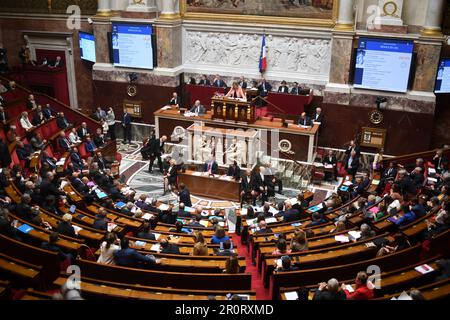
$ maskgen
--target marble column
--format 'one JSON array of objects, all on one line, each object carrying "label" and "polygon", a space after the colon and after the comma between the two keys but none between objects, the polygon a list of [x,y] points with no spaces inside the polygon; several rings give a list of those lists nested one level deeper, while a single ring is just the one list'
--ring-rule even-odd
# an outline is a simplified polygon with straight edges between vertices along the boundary
[{"label": "marble column", "polygon": [[423,37],[418,41],[416,45],[417,53],[417,60],[414,83],[412,91],[429,92],[433,92],[434,90],[436,75],[440,59],[442,45],[441,41]]},{"label": "marble column", "polygon": [[338,15],[337,22],[335,26],[336,31],[337,30],[353,30],[354,26],[354,0],[340,0],[339,2]]},{"label": "marble column", "polygon": [[428,3],[426,18],[422,31],[422,35],[427,36],[442,36],[442,32],[441,28],[445,6],[445,0],[429,0]]},{"label": "marble column", "polygon": [[177,0],[165,0],[161,1],[161,13],[159,17],[161,19],[176,19],[180,17],[179,12],[179,1]]},{"label": "marble column", "polygon": [[109,18],[97,17],[93,17],[93,31],[96,41],[95,40],[96,52],[96,57],[97,63],[111,63],[110,60],[109,51],[108,32],[111,32],[111,24]]},{"label": "marble column", "polygon": [[98,0],[98,7],[97,14],[101,16],[109,16],[111,13],[111,5],[110,0]]},{"label": "marble column", "polygon": [[126,10],[126,9],[128,5],[128,0],[111,0],[111,7],[112,11],[122,11]]}]

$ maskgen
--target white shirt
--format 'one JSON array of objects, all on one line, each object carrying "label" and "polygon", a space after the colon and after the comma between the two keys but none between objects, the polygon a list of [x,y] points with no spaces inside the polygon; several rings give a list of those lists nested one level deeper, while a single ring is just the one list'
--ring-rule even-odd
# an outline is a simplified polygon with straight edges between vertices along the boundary
[{"label": "white shirt", "polygon": [[32,128],[33,126],[30,122],[28,118],[26,117],[21,117],[20,121],[20,125],[21,125],[23,129],[28,130]]},{"label": "white shirt", "polygon": [[81,141],[77,134],[73,132],[70,132],[69,137],[69,141],[73,144],[77,144],[75,143],[81,142]]},{"label": "white shirt", "polygon": [[108,111],[106,117],[106,123],[109,125],[107,126],[111,126],[115,124],[115,115],[113,111]]},{"label": "white shirt", "polygon": [[118,250],[120,250],[120,246],[113,244],[107,249],[106,246],[107,242],[103,242],[100,249],[101,251],[100,255],[97,261],[99,263],[111,265],[115,265],[114,256],[114,252]]}]

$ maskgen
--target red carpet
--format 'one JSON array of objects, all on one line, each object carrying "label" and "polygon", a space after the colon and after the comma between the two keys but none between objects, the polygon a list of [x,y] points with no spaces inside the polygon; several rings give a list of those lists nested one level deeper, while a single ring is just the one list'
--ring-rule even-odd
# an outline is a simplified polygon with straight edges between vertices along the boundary
[{"label": "red carpet", "polygon": [[256,296],[257,300],[271,300],[270,290],[264,288],[262,278],[258,271],[257,266],[252,266],[251,255],[251,246],[248,252],[246,245],[242,245],[241,242],[240,236],[236,235],[237,234],[232,234],[233,243],[236,248],[237,246],[238,256],[246,256],[246,272],[251,273],[252,277],[252,290],[256,291]]}]

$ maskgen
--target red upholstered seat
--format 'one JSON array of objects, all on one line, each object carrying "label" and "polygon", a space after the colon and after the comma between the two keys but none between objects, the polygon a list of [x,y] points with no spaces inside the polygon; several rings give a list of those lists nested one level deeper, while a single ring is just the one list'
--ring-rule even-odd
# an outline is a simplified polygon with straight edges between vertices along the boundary
[{"label": "red upholstered seat", "polygon": [[86,159],[89,155],[87,151],[86,152],[85,144],[83,143],[81,143],[78,148],[79,153],[81,157],[81,158]]},{"label": "red upholstered seat", "polygon": [[10,165],[11,169],[15,164],[20,164],[20,161],[18,157],[15,149],[14,149],[11,154],[11,159],[12,161]]},{"label": "red upholstered seat", "polygon": [[49,121],[46,126],[46,130],[48,130],[45,137],[47,139],[59,132],[60,130],[57,125],[57,123],[55,119],[53,119]]}]

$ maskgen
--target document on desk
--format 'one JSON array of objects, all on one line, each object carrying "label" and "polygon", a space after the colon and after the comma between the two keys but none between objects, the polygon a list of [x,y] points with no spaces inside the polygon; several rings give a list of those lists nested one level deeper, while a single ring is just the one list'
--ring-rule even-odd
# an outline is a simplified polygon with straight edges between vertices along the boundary
[{"label": "document on desk", "polygon": [[355,240],[360,238],[361,236],[361,232],[359,231],[349,231],[348,233],[350,237],[350,238],[355,239]]},{"label": "document on desk", "polygon": [[194,176],[201,176],[204,174],[201,172],[195,172],[191,174]]},{"label": "document on desk", "polygon": [[424,264],[424,265],[419,266],[414,269],[422,274],[426,274],[434,271],[434,269],[430,266],[428,264]]},{"label": "document on desk", "polygon": [[355,291],[351,285],[345,285],[345,289],[350,293],[354,292]]},{"label": "document on desk", "polygon": [[161,235],[162,234],[157,233],[153,233],[154,237],[155,235],[155,240],[158,240]]},{"label": "document on desk", "polygon": [[169,210],[170,206],[169,208],[169,205],[166,204],[162,204],[157,208],[162,211],[165,211]]},{"label": "document on desk", "polygon": [[141,241],[136,241],[135,244],[135,246],[141,247],[145,247],[146,243],[147,242]]},{"label": "document on desk", "polygon": [[324,167],[326,169],[332,169],[333,167],[333,165],[329,164],[325,164]]},{"label": "document on desk", "polygon": [[267,224],[274,223],[278,222],[276,221],[278,220],[274,217],[268,217],[270,218],[266,218],[265,220]]},{"label": "document on desk", "polygon": [[204,227],[207,228],[209,224],[209,221],[205,220],[201,220],[199,223]]},{"label": "document on desk", "polygon": [[298,293],[295,291],[291,291],[293,292],[286,292],[284,293],[286,298],[286,300],[297,300],[298,298]]},{"label": "document on desk", "polygon": [[269,212],[273,214],[274,215],[279,213],[279,211],[273,207],[270,207],[269,210]]},{"label": "document on desk", "polygon": [[80,227],[75,225],[73,225],[73,227],[75,231],[75,232],[78,236],[78,233],[82,230],[84,230]]},{"label": "document on desk", "polygon": [[246,216],[248,211],[247,208],[242,208],[241,211],[241,216]]},{"label": "document on desk", "polygon": [[345,243],[350,242],[349,238],[347,236],[341,235],[337,235],[336,234],[335,239],[337,242]]},{"label": "document on desk", "polygon": [[150,250],[153,251],[159,252],[160,250],[160,244],[156,244],[152,245],[152,246]]}]

